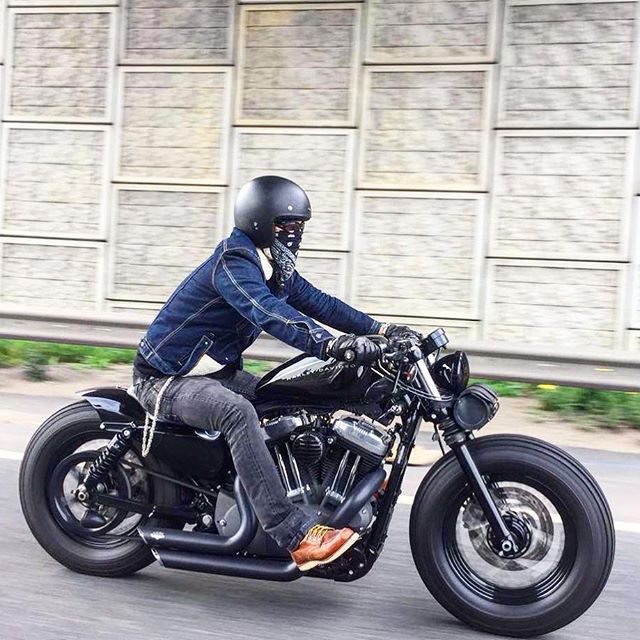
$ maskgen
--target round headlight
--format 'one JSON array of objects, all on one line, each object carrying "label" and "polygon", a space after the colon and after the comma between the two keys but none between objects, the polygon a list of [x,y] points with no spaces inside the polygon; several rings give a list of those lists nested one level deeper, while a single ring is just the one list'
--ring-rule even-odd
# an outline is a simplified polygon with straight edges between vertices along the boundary
[{"label": "round headlight", "polygon": [[498,410],[499,405],[497,396],[488,386],[480,384],[473,384],[461,393],[454,404],[453,411],[453,416],[456,424],[467,431],[479,429],[492,419]]},{"label": "round headlight", "polygon": [[449,390],[456,395],[460,394],[468,385],[469,377],[469,363],[465,352],[457,351],[441,358],[432,366],[432,375],[435,381],[438,386]]}]

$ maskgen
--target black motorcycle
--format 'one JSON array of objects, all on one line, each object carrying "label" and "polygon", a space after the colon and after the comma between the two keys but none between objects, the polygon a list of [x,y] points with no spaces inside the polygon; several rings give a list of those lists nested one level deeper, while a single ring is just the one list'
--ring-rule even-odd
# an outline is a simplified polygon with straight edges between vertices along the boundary
[{"label": "black motorcycle", "polygon": [[474,436],[497,413],[498,399],[488,386],[469,383],[469,364],[464,352],[443,353],[448,340],[441,328],[421,340],[409,335],[389,340],[379,337],[380,357],[370,368],[300,355],[265,375],[258,385],[255,404],[267,442],[290,498],[334,528],[348,526],[361,533],[359,542],[336,561],[303,574],[259,526],[221,435],[169,422],[157,422],[150,455],[141,456],[146,413],[124,387],[102,388],[82,392],[83,399],[62,409],[45,421],[30,441],[20,469],[20,495],[23,512],[36,539],[51,556],[74,571],[101,576],[124,576],[139,570],[157,559],[163,567],[275,581],[293,581],[305,575],[348,582],[364,577],[380,556],[411,452],[422,421],[431,422],[444,454],[425,475],[414,499],[410,521],[410,541],[414,562],[429,592],[454,616],[474,627],[497,634],[522,637],[547,633],[574,621],[594,602],[607,581],[613,563],[615,539],[611,513],[601,489],[586,469],[567,453],[541,440],[515,435]]}]

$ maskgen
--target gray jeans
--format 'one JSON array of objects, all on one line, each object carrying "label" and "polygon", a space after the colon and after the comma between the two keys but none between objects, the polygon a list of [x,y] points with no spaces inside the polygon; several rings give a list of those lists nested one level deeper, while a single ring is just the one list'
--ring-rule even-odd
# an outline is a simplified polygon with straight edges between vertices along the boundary
[{"label": "gray jeans", "polygon": [[[287,497],[281,479],[266,445],[261,427],[255,410],[251,402],[257,381],[256,377],[245,371],[234,371],[216,379],[204,376],[175,377],[166,387],[160,401],[157,419],[179,422],[195,427],[221,432],[227,441],[236,470],[258,519],[265,532],[271,536],[279,545],[291,551],[296,548],[307,530],[318,522],[292,503]],[[158,394],[167,377],[143,377],[134,369],[133,379],[134,393],[146,411],[153,414]]]}]

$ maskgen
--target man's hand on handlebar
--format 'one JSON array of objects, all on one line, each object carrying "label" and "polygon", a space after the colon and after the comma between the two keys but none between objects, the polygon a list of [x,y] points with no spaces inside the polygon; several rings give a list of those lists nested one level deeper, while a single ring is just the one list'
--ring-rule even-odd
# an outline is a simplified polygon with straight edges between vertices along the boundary
[{"label": "man's hand on handlebar", "polygon": [[423,336],[417,331],[406,325],[388,323],[382,325],[380,333],[387,338],[398,338],[410,336],[420,341]]},{"label": "man's hand on handlebar", "polygon": [[336,337],[326,342],[324,350],[324,356],[351,363],[365,365],[373,364],[381,355],[381,350],[380,346],[370,339],[366,337],[347,334]]}]

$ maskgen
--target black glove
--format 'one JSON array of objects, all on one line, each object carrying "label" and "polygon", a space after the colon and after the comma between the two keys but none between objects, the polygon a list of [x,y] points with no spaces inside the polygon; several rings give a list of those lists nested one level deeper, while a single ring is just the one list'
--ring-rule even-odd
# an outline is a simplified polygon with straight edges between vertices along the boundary
[{"label": "black glove", "polygon": [[332,357],[338,360],[356,364],[368,365],[373,363],[379,358],[381,353],[378,345],[373,341],[366,337],[358,336],[346,334],[325,342],[324,357]]},{"label": "black glove", "polygon": [[422,341],[422,335],[410,327],[405,325],[395,324],[390,324],[386,325],[383,329],[383,335],[388,338],[396,338],[404,336],[410,336]]}]

